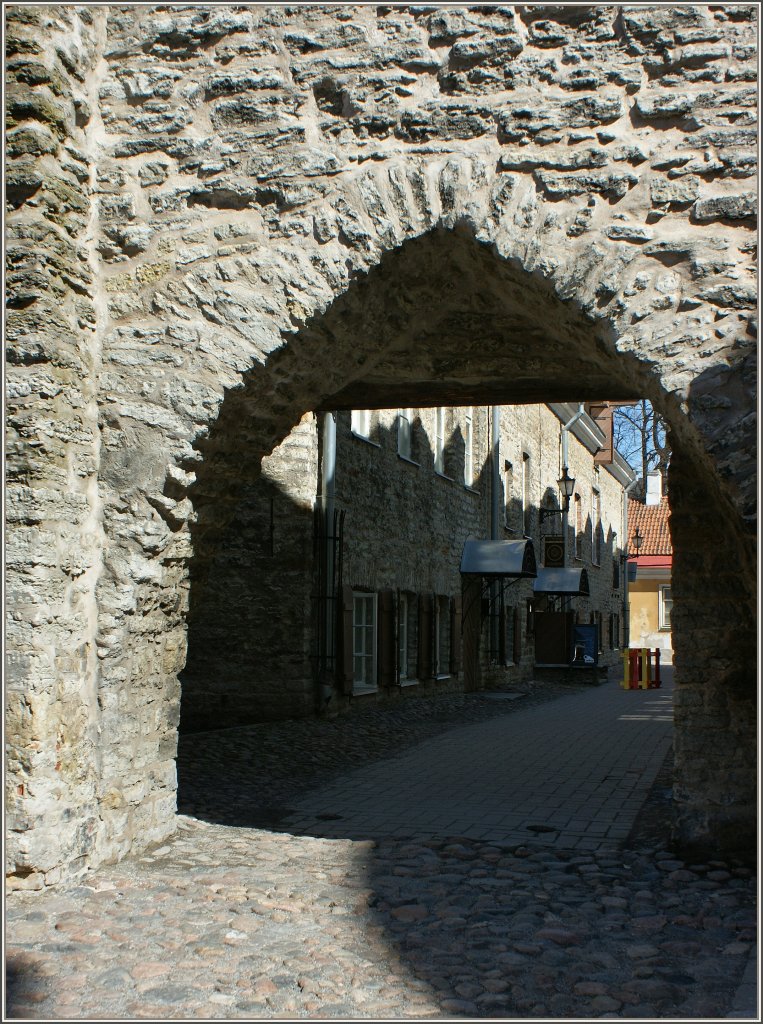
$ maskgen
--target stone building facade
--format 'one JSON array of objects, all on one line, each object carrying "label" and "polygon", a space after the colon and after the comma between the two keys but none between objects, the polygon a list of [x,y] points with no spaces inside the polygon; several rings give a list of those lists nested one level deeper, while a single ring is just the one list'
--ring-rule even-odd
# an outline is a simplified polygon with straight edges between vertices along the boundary
[{"label": "stone building facade", "polygon": [[43,886],[161,838],[174,830],[176,734],[189,602],[199,602],[229,524],[267,456],[311,410],[508,404],[647,397],[667,421],[673,455],[668,485],[673,545],[673,633],[676,686],[676,839],[698,849],[750,847],[756,834],[756,317],[757,5],[543,7],[52,5],[5,6],[7,200],[7,770],[8,869],[14,885]]},{"label": "stone building facade", "polygon": [[[239,505],[201,598],[189,611],[189,649],[182,681],[180,728],[188,731],[347,710],[369,699],[391,699],[416,686],[416,693],[465,689],[462,632],[464,582],[459,567],[467,538],[531,539],[540,565],[547,563],[546,544],[560,540],[561,513],[541,519],[539,509],[558,509],[562,427],[575,416],[576,405],[553,406],[440,408],[339,412],[335,417],[334,507],[342,516],[336,537],[326,535],[319,490],[324,473],[320,421],[310,414],[263,463],[263,474]],[[566,463],[576,483],[569,526],[567,565],[587,569],[591,596],[551,600],[574,611],[577,621],[599,625],[601,666],[618,668],[625,618],[621,567],[625,484],[634,477],[618,454],[609,464],[594,461],[606,438],[586,412],[571,426]],[[532,611],[547,607],[550,599],[533,594],[533,580],[522,580],[507,589],[502,613],[497,605],[484,611],[478,657],[483,684],[526,682],[537,674]],[[327,590],[321,580],[322,548],[331,543],[337,569]],[[362,669],[354,664],[357,619],[366,614]],[[490,421],[495,414],[499,423],[499,448],[494,452]],[[329,649],[321,659],[321,630],[330,629]],[[503,636],[491,639],[491,616]],[[494,487],[499,518],[493,527]]]}]

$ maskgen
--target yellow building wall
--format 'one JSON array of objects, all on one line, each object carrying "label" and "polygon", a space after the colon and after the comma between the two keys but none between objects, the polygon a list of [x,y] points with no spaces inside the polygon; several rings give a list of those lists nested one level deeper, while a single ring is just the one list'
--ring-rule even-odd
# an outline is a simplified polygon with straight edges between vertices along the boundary
[{"label": "yellow building wall", "polygon": [[670,630],[659,630],[659,606],[658,591],[660,586],[669,581],[646,580],[629,583],[628,594],[630,609],[629,621],[630,631],[630,647],[646,646],[651,648],[659,647],[666,652],[673,650]]}]

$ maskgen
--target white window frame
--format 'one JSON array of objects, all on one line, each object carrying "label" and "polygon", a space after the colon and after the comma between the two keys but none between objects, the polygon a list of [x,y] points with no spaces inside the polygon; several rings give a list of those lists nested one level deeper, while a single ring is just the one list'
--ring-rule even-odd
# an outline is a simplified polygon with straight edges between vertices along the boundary
[{"label": "white window frame", "polygon": [[[378,621],[377,594],[366,591],[353,591],[353,693],[374,692],[377,688],[377,635]],[[358,678],[356,671],[356,661],[359,657],[370,664],[370,682],[363,678]],[[357,614],[359,601],[367,608],[370,602],[371,612],[371,622],[370,626],[364,622],[359,624]],[[358,644],[358,627],[364,631],[359,635],[363,640],[362,644]]]},{"label": "white window frame", "polygon": [[408,597],[407,593],[400,593],[399,597],[398,618],[398,643],[397,647],[399,680],[404,681],[408,679]]},{"label": "white window frame", "polygon": [[583,516],[582,501],[580,495],[576,493],[573,500],[575,513],[573,530],[574,532],[574,540],[573,547],[575,559],[582,560],[583,554],[583,537],[582,520]]},{"label": "white window frame", "polygon": [[369,439],[371,432],[371,411],[367,409],[353,409],[351,412],[351,430],[356,436]]},{"label": "white window frame", "polygon": [[[672,629],[672,608],[673,602],[672,595],[671,584],[664,584],[659,586],[658,593],[658,613],[659,629],[669,633]],[[669,604],[668,613],[666,618],[665,611],[666,603]],[[667,602],[665,596],[666,590],[671,596],[667,597]]]},{"label": "white window frame", "polygon": [[439,475],[444,475],[445,471],[445,407],[436,407],[435,412],[434,439],[435,443],[434,456],[434,469]]},{"label": "white window frame", "polygon": [[592,564],[599,566],[601,565],[602,544],[601,529],[601,494],[598,489],[592,488],[592,528],[593,532],[592,541],[592,554],[591,556]]},{"label": "white window frame", "polygon": [[511,506],[513,486],[513,464],[505,459],[503,469],[503,489],[504,493],[503,498],[503,520],[505,528],[509,530],[513,529],[511,518]]},{"label": "white window frame", "polygon": [[[435,594],[433,598],[433,656],[432,672],[435,679],[447,678],[450,674],[450,602],[448,596]],[[445,657],[445,662],[441,661]]]},{"label": "white window frame", "polygon": [[473,407],[466,407],[464,417],[464,485],[468,487],[472,487],[474,480],[474,461],[473,438]]},{"label": "white window frame", "polygon": [[408,409],[398,409],[397,428],[397,434],[398,454],[403,458],[412,462],[412,409]]},{"label": "white window frame", "polygon": [[432,611],[433,621],[433,633],[432,672],[433,677],[437,678],[439,674],[440,650],[440,610],[439,597],[435,595],[433,601],[433,607]]}]

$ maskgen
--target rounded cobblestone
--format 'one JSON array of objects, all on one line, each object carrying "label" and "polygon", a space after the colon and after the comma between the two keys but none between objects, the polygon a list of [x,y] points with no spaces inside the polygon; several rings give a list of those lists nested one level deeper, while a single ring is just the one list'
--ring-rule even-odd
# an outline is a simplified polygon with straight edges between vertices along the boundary
[{"label": "rounded cobblestone", "polygon": [[[628,843],[590,852],[544,847],[542,834],[522,846],[450,836],[426,839],[390,836],[373,841],[315,838],[277,830],[279,816],[321,765],[320,780],[458,724],[517,711],[523,702],[492,702],[484,695],[454,695],[437,703],[437,715],[403,715],[404,709],[375,709],[342,722],[301,722],[188,737],[180,763],[186,802],[211,800],[213,784],[221,787],[214,821],[182,813],[175,836],[145,854],[93,872],[80,884],[43,893],[14,892],[7,899],[8,1012],[13,1018],[276,1019],[495,1017],[724,1017],[730,1010],[755,938],[755,875],[738,862],[695,865],[680,863],[665,846],[661,775]],[[243,784],[231,762],[248,763],[249,805],[239,805]],[[554,698],[548,693],[523,697],[530,704]],[[271,828],[248,824],[267,816]]]}]

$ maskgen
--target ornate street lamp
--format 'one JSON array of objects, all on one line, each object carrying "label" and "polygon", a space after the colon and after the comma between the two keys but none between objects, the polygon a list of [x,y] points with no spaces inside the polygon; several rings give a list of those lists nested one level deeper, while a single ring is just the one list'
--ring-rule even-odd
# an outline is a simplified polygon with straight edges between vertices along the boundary
[{"label": "ornate street lamp", "polygon": [[562,474],[557,483],[562,499],[562,509],[540,509],[540,519],[541,523],[548,517],[558,515],[564,515],[568,513],[571,499],[574,492],[576,480],[568,475],[567,466],[563,466]]},{"label": "ornate street lamp", "polygon": [[562,471],[562,475],[557,482],[560,492],[563,497],[563,507],[562,511],[566,514],[569,510],[570,502],[573,495],[576,481],[568,475],[566,464]]},{"label": "ornate street lamp", "polygon": [[635,550],[637,556],[642,546],[644,538],[641,534],[638,525],[632,539],[632,543]]}]

